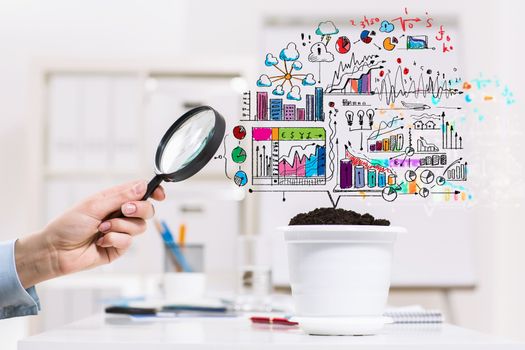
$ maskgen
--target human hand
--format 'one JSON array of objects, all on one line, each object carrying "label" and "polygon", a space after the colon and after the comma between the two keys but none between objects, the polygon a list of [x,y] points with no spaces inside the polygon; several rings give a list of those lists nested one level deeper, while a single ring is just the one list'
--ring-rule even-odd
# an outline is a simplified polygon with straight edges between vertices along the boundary
[{"label": "human hand", "polygon": [[[145,220],[151,218],[154,214],[153,205],[148,201],[140,201],[146,192],[146,181],[136,181],[107,189],[89,197],[51,222],[41,231],[18,240],[15,247],[15,256],[18,275],[23,286],[27,288],[45,280],[109,263],[121,256],[131,245],[133,236],[143,233],[146,228]],[[156,200],[163,200],[165,196],[162,187],[158,187],[150,197]],[[119,218],[105,219],[117,210],[121,210],[124,216]]]}]

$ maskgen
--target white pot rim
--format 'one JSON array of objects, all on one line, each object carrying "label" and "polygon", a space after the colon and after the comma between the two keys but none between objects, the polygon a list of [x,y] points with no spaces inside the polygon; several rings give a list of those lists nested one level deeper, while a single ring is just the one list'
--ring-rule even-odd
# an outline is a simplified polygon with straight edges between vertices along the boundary
[{"label": "white pot rim", "polygon": [[385,243],[389,244],[394,242],[398,233],[403,233],[407,231],[403,227],[368,225],[294,225],[277,228],[284,233],[285,241],[289,243],[357,243],[365,244],[368,243],[372,244]]}]

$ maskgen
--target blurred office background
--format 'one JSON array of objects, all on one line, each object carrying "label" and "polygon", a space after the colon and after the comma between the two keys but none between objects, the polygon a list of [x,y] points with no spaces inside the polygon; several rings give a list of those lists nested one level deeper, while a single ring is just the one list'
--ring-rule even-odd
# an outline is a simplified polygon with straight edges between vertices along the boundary
[{"label": "blurred office background", "polygon": [[[259,2],[239,1],[148,1],[100,0],[80,1],[50,0],[46,1],[0,1],[0,146],[2,197],[0,239],[10,239],[41,228],[46,222],[83,197],[100,189],[120,182],[153,176],[153,156],[160,134],[175,116],[194,105],[209,104],[217,107],[232,124],[240,115],[241,94],[257,72],[261,39],[267,26],[276,21],[316,20],[368,15],[398,14],[406,6],[415,14],[429,11],[433,17],[454,22],[461,37],[459,45],[464,75],[468,79],[482,73],[496,76],[512,88],[516,101],[513,115],[494,107],[493,114],[504,120],[506,129],[494,124],[494,138],[485,156],[492,161],[478,178],[479,201],[469,214],[473,219],[471,249],[475,279],[472,286],[443,291],[440,287],[405,286],[393,289],[389,301],[393,305],[414,304],[443,309],[458,325],[524,340],[525,288],[525,239],[520,219],[523,209],[523,192],[519,184],[523,152],[520,145],[525,125],[519,113],[523,107],[523,73],[519,63],[525,53],[520,42],[524,32],[520,24],[524,6],[521,1],[473,2],[445,1],[423,5],[420,1],[360,3],[344,1]],[[228,292],[235,287],[236,258],[240,235],[261,235],[257,201],[250,201],[223,176],[220,163],[214,163],[201,174],[184,184],[167,185],[169,200],[157,206],[157,212],[174,225],[184,221],[192,232],[188,240],[206,245],[206,267],[211,289]],[[163,272],[162,243],[152,228],[134,244],[128,256],[113,265],[43,285],[38,289],[43,303],[42,316],[0,321],[0,341],[12,347],[19,338],[102,310],[99,301],[118,295],[133,296],[156,291],[155,275]],[[497,182],[503,168],[512,182]],[[484,140],[474,140],[474,146],[483,145]]]}]

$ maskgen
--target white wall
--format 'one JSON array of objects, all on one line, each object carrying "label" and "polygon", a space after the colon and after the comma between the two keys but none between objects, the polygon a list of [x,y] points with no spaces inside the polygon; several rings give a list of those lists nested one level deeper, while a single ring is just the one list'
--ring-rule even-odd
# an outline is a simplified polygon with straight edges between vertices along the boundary
[{"label": "white wall", "polygon": [[[429,11],[435,17],[442,15],[457,15],[463,27],[462,50],[467,53],[466,77],[472,76],[480,72],[497,73],[501,79],[511,85],[517,98],[516,110],[522,110],[524,89],[519,80],[523,75],[518,63],[525,53],[518,43],[524,32],[519,22],[524,9],[521,1],[500,0],[496,2],[453,1],[429,2],[424,8],[419,1],[352,2],[348,1],[285,1],[270,0],[262,2],[242,1],[97,0],[75,1],[62,0],[32,1],[0,1],[0,158],[2,165],[0,180],[4,200],[0,202],[0,213],[3,223],[0,240],[15,237],[35,228],[35,223],[27,220],[27,208],[38,188],[24,185],[34,183],[35,150],[30,138],[36,131],[30,127],[35,119],[32,109],[31,84],[34,65],[43,58],[138,61],[187,55],[213,58],[213,56],[248,57],[257,52],[260,26],[265,15],[285,16],[290,15],[317,18],[378,13],[399,13],[405,5],[413,12]],[[518,190],[497,208],[482,206],[476,209],[479,217],[477,248],[480,284],[476,292],[458,292],[453,297],[460,324],[495,333],[524,338],[525,330],[521,318],[525,311],[525,303],[522,298],[525,293],[525,255],[521,253],[525,240],[520,224],[513,217],[519,217],[523,208],[523,197]],[[515,149],[515,139],[500,136],[493,152],[506,152],[506,159],[523,160],[523,153]],[[514,130],[525,131],[522,119],[516,115],[508,117]],[[4,339],[6,321],[2,321],[0,335]],[[490,193],[481,199],[493,200]],[[413,297],[424,299],[424,295],[418,294]],[[496,172],[485,176],[497,176]]]}]

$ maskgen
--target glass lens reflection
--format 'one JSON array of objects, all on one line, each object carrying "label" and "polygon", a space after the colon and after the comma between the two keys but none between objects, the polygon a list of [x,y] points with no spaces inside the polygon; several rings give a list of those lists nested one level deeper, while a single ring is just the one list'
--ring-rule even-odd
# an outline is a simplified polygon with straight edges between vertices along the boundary
[{"label": "glass lens reflection", "polygon": [[174,132],[164,148],[158,170],[164,174],[173,173],[187,166],[191,161],[195,159],[211,138],[215,125],[215,116],[212,110],[206,110],[191,117],[187,120]]}]

